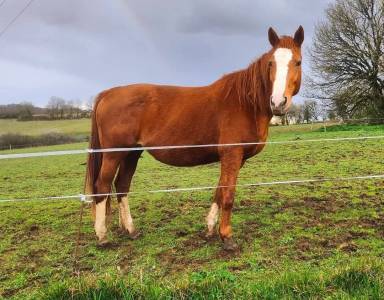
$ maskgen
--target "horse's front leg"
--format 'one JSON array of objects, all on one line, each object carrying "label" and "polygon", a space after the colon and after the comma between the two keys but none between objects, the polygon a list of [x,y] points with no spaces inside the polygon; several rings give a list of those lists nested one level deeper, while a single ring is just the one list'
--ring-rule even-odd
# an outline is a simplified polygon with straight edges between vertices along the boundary
[{"label": "horse's front leg", "polygon": [[221,215],[220,226],[219,230],[220,236],[224,243],[223,247],[225,250],[234,251],[237,247],[236,243],[233,241],[232,232],[231,221],[231,217],[238,174],[243,162],[243,154],[242,149],[234,148],[236,149],[228,149],[221,157],[221,173],[219,185],[219,189],[221,193],[220,199]]},{"label": "horse's front leg", "polygon": [[[211,205],[210,210],[206,218],[207,226],[207,231],[205,235],[209,239],[213,237],[217,234],[217,232],[215,228],[217,223],[221,204],[221,190],[218,186],[215,191],[215,196],[214,194],[213,202]],[[240,168],[242,168],[245,162],[245,160],[243,160]]]}]

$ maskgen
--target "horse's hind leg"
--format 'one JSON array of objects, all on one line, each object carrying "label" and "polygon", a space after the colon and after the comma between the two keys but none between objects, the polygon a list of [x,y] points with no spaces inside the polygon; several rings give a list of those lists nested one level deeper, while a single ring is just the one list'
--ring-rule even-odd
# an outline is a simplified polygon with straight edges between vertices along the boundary
[{"label": "horse's hind leg", "polygon": [[[112,182],[114,178],[119,164],[122,157],[120,153],[104,153],[100,173],[97,180],[95,185],[97,194],[106,194],[111,192],[111,188]],[[101,246],[106,245],[108,241],[106,236],[107,232],[106,222],[108,206],[109,196],[96,196],[95,199],[96,203],[95,208],[95,222],[94,226],[96,234],[98,238],[98,244]]]},{"label": "horse's hind leg", "polygon": [[124,232],[128,232],[130,239],[136,239],[140,234],[135,228],[131,214],[128,199],[128,194],[131,182],[137,166],[138,160],[142,152],[143,151],[132,151],[134,152],[129,152],[127,156],[123,159],[120,165],[119,172],[115,182],[115,185],[117,193],[128,193],[124,195],[118,195],[117,197],[119,204],[119,223],[120,227]]},{"label": "horse's hind leg", "polygon": [[206,218],[207,224],[207,230],[206,237],[209,238],[215,236],[216,232],[215,228],[218,220],[219,209],[221,200],[220,199],[221,190],[217,188],[215,192],[214,199],[209,212]]}]

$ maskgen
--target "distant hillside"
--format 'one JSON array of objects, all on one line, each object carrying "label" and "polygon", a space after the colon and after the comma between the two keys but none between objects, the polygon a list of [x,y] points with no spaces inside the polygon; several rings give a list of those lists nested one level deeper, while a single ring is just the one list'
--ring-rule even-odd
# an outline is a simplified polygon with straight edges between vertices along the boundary
[{"label": "distant hillside", "polygon": [[68,101],[53,99],[48,106],[44,108],[36,106],[32,104],[27,102],[23,103],[15,104],[0,105],[0,119],[16,119],[20,121],[41,120],[52,120],[69,119],[73,119],[88,118],[90,115],[90,111],[79,107],[75,105]]},{"label": "distant hillside", "polygon": [[0,118],[6,119],[7,118],[18,118],[21,112],[28,110],[30,111],[32,115],[38,115],[47,114],[47,110],[46,108],[38,107],[28,103],[22,103],[20,104],[14,104],[0,105]]}]

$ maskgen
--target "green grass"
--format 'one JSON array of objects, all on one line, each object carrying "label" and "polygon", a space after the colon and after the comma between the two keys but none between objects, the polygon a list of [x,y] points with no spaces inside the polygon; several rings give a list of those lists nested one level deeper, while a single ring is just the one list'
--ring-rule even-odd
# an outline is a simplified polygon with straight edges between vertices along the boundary
[{"label": "green grass", "polygon": [[111,277],[102,281],[97,284],[93,284],[80,280],[76,290],[72,290],[67,283],[60,283],[53,286],[41,293],[42,299],[68,299],[72,297],[76,299],[181,299],[317,299],[321,298],[346,299],[350,298],[363,299],[378,299],[382,298],[383,288],[384,271],[381,261],[366,261],[356,260],[351,264],[350,260],[348,267],[325,266],[320,268],[304,268],[294,271],[288,271],[282,274],[269,272],[268,279],[262,278],[252,281],[241,273],[235,274],[225,269],[210,271],[192,272],[188,280],[177,285],[160,283],[150,277],[141,283],[134,279],[124,280],[120,277]]},{"label": "green grass", "polygon": [[[78,262],[80,277],[73,274],[74,258],[73,254],[78,224],[80,203],[75,200],[49,202],[37,201],[0,204],[0,294],[4,297],[42,299],[159,299],[248,299],[252,298],[269,299],[382,299],[384,295],[384,264],[383,260],[384,240],[384,180],[313,183],[309,184],[268,186],[238,189],[233,216],[233,230],[241,250],[231,255],[222,251],[219,239],[207,241],[202,237],[205,227],[204,218],[209,208],[213,191],[184,192],[163,194],[132,194],[130,198],[131,209],[136,225],[144,233],[141,238],[134,241],[117,234],[117,208],[114,202],[114,219],[110,227],[111,249],[97,249],[89,211],[85,215]],[[240,173],[239,184],[282,180],[384,174],[383,140],[350,141],[306,144],[268,145],[262,153],[248,161]],[[82,191],[85,155],[0,160],[0,199],[78,194]],[[159,164],[146,153],[140,161],[131,191],[139,191],[164,188],[216,185],[218,178],[219,164],[190,168],[176,168]],[[320,132],[320,124],[271,128],[271,140],[286,140],[374,135],[383,135],[384,126],[365,126],[355,130],[344,131],[328,127],[326,132]],[[86,148],[86,144],[77,144],[16,150],[20,152]]]},{"label": "green grass", "polygon": [[[331,132],[336,131],[341,131],[358,132],[358,131],[362,132],[366,132],[367,128],[367,125],[361,124],[341,124],[343,125],[338,125],[328,126],[326,130]],[[382,132],[383,128],[383,125],[369,125],[368,127],[370,132]],[[324,131],[324,127],[321,127],[317,130],[321,131]]]},{"label": "green grass", "polygon": [[63,120],[47,121],[18,121],[15,119],[0,119],[0,135],[7,134],[7,133],[29,135],[40,135],[48,133],[59,133],[75,135],[82,135],[88,133],[90,129],[90,119]]}]

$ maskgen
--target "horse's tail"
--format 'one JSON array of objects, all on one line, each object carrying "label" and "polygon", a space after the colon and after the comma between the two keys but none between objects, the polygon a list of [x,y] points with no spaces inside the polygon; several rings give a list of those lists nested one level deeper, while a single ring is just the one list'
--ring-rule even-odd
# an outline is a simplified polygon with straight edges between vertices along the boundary
[{"label": "horse's tail", "polygon": [[86,175],[85,180],[85,193],[88,195],[92,194],[96,194],[95,184],[99,174],[101,168],[102,160],[102,152],[92,152],[92,150],[100,148],[100,143],[98,131],[98,127],[96,119],[96,114],[97,106],[99,102],[103,96],[103,92],[96,97],[91,117],[91,134],[89,142],[89,148],[90,150],[88,154]]},{"label": "horse's tail", "polygon": [[[96,186],[96,182],[100,172],[102,164],[102,160],[103,156],[102,152],[93,152],[92,150],[101,148],[99,136],[98,131],[98,126],[96,118],[96,114],[97,108],[99,103],[107,93],[107,91],[104,91],[97,96],[95,100],[93,109],[91,117],[91,134],[89,142],[89,148],[90,150],[88,154],[87,166],[85,182],[85,195],[97,194]],[[92,203],[91,210],[93,219],[95,220],[96,214],[96,206],[95,197],[91,197],[95,200]],[[108,196],[106,206],[106,214],[109,218],[111,211],[110,197]]]}]

